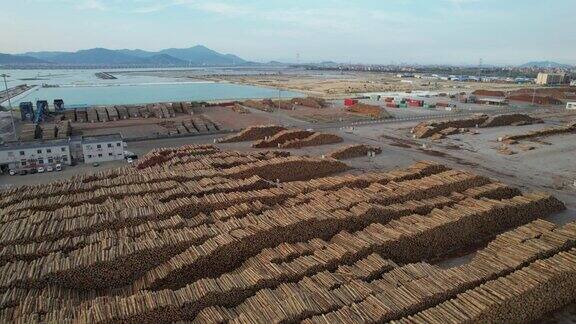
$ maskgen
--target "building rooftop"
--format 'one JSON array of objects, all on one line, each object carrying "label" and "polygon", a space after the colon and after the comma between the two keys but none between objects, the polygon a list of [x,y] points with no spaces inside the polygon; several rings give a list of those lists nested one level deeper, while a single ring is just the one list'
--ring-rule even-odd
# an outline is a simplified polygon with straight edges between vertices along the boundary
[{"label": "building rooftop", "polygon": [[117,134],[94,135],[88,136],[82,136],[82,144],[100,143],[104,142],[121,141],[122,141],[122,137],[120,133],[115,133]]},{"label": "building rooftop", "polygon": [[8,142],[0,145],[0,151],[16,150],[21,149],[43,148],[47,147],[68,146],[70,141],[67,139],[57,139],[55,140],[48,140],[30,141],[26,141]]}]

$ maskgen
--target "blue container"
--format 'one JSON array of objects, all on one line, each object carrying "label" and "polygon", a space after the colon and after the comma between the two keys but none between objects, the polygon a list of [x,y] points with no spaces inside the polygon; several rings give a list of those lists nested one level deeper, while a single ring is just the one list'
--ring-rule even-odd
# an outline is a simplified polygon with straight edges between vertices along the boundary
[{"label": "blue container", "polygon": [[55,99],[53,102],[55,111],[60,111],[64,110],[64,101],[61,99]]},{"label": "blue container", "polygon": [[38,100],[36,103],[35,122],[38,123],[44,120],[44,116],[48,111],[48,102],[45,100]]}]

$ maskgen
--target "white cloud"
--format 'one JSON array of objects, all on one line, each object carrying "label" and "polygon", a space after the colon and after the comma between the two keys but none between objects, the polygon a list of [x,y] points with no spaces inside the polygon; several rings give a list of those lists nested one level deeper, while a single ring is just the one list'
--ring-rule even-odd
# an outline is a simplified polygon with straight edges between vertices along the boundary
[{"label": "white cloud", "polygon": [[74,1],[76,8],[77,8],[81,10],[99,10],[103,11],[108,9],[108,8],[104,3],[99,0],[82,0],[80,1]]}]

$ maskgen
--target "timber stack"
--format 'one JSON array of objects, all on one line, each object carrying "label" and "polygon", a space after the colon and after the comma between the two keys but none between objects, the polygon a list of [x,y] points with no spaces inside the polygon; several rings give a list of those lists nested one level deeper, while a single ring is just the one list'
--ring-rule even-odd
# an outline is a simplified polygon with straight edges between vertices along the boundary
[{"label": "timber stack", "polygon": [[[99,323],[122,322],[159,323],[187,321],[202,323],[265,323],[438,322],[531,322],[573,301],[576,288],[576,223],[557,225],[542,219],[565,209],[564,204],[547,193],[521,191],[496,180],[424,160],[403,169],[350,174],[347,165],[337,160],[294,156],[281,151],[233,152],[210,145],[190,145],[176,148],[156,149],[132,165],[41,185],[14,187],[0,191],[0,322],[82,322]],[[469,263],[443,269],[429,262],[476,250]],[[241,135],[251,138],[262,133],[251,131]]]}]

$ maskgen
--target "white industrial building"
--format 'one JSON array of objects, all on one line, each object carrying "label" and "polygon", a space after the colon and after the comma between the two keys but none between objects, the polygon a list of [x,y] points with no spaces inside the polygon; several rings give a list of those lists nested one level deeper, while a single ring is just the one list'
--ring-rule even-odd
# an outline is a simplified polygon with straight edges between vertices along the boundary
[{"label": "white industrial building", "polygon": [[120,134],[110,134],[108,135],[104,135],[84,136],[81,138],[82,154],[85,163],[104,162],[124,159],[124,152],[125,144]]},{"label": "white industrial building", "polygon": [[10,142],[0,146],[0,167],[5,170],[26,170],[37,169],[38,167],[55,166],[56,164],[71,165],[72,161],[69,146],[69,140],[61,140],[22,142]]},{"label": "white industrial building", "polygon": [[576,110],[576,102],[567,102],[566,109],[575,110]]},{"label": "white industrial building", "polygon": [[566,74],[564,73],[539,73],[536,80],[536,83],[540,85],[554,85],[567,83],[568,79]]}]

